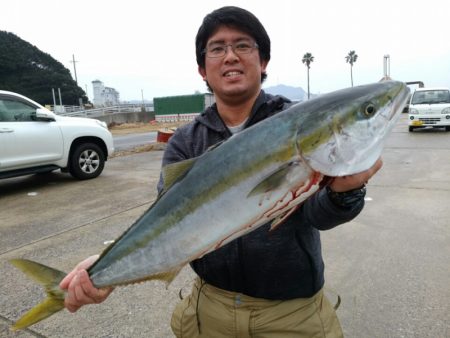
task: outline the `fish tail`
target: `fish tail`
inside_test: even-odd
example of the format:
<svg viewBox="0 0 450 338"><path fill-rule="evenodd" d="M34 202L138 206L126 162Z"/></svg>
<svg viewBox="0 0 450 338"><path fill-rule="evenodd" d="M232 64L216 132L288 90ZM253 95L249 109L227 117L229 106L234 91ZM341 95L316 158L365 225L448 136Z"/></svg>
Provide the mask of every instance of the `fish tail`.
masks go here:
<svg viewBox="0 0 450 338"><path fill-rule="evenodd" d="M47 293L47 298L27 312L10 327L12 331L23 329L40 321L50 316L64 308L64 301L65 295L64 291L59 288L59 282L67 275L63 272L41 264L39 263L24 259L13 259L9 262L21 270L27 275L43 286Z"/></svg>

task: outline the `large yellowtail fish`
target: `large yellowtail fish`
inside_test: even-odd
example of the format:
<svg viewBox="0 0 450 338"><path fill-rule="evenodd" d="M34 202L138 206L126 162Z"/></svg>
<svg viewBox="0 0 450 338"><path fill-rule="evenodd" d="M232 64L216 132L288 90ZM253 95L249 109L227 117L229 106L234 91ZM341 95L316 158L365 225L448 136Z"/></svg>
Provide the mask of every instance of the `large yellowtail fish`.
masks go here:
<svg viewBox="0 0 450 338"><path fill-rule="evenodd" d="M318 190L323 177L349 175L366 170L373 165L382 152L383 142L397 121L408 97L409 89L402 82L388 81L336 91L296 105L237 134L197 158L163 167L164 190L155 202L129 229L104 251L88 272L93 283L97 288L129 284L145 280L158 279L169 283L187 263L204 255L268 222L272 222L272 228L278 225L301 203ZM49 296L28 312L13 325L12 329L25 328L49 316L63 308L65 293L57 287L65 273L28 260L16 259L11 262L45 287Z"/></svg>

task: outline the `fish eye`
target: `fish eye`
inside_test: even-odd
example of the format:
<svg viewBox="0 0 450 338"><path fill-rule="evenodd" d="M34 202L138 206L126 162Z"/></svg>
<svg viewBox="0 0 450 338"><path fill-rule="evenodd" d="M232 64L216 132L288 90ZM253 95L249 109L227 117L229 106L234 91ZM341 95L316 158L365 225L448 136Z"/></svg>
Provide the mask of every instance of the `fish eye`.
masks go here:
<svg viewBox="0 0 450 338"><path fill-rule="evenodd" d="M376 108L374 104L370 102L364 105L363 110L364 115L368 117L372 116L376 112Z"/></svg>

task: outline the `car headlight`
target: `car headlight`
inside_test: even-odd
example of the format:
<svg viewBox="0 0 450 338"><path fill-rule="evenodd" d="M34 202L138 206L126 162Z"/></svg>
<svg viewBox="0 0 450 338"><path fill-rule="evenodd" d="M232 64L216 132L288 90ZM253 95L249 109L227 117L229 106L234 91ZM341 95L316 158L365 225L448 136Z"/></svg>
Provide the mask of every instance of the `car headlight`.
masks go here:
<svg viewBox="0 0 450 338"><path fill-rule="evenodd" d="M445 109L441 111L441 114L450 114L450 107L449 107L445 108Z"/></svg>
<svg viewBox="0 0 450 338"><path fill-rule="evenodd" d="M418 110L414 108L410 108L409 110L409 114L419 114L419 111Z"/></svg>
<svg viewBox="0 0 450 338"><path fill-rule="evenodd" d="M108 129L107 126L107 125L104 121L96 120L95 120L97 124L98 124L103 127L103 128Z"/></svg>

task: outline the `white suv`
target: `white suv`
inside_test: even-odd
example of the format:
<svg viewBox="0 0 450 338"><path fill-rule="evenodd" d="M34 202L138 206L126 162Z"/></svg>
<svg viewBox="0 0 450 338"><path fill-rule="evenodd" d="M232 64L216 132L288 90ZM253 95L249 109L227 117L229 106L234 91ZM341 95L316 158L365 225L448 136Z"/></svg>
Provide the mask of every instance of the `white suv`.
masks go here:
<svg viewBox="0 0 450 338"><path fill-rule="evenodd" d="M412 95L409 106L409 131L412 132L415 128L430 127L445 127L446 131L450 131L450 92L448 88L417 88Z"/></svg>
<svg viewBox="0 0 450 338"><path fill-rule="evenodd" d="M44 173L59 169L63 171L69 171L72 176L78 179L89 179L97 177L103 170L105 162L114 150L112 136L105 123L98 120L83 118L67 117L56 115L39 104L19 94L0 90L0 178L5 178L36 173Z"/></svg>

